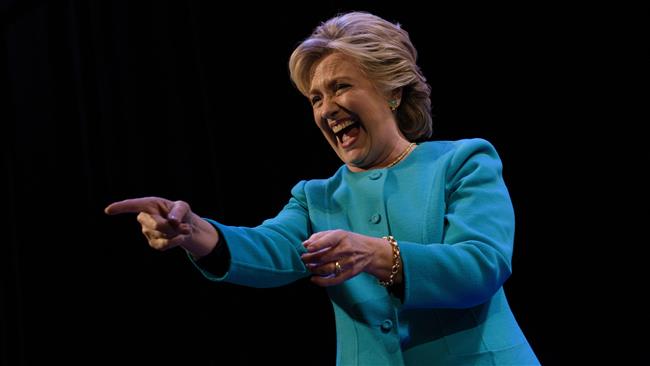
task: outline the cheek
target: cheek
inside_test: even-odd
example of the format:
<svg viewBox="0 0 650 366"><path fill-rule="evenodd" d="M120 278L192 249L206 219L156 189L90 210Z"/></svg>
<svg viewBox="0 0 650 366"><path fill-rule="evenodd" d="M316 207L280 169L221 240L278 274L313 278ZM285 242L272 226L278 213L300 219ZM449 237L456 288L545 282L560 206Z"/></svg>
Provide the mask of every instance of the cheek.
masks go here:
<svg viewBox="0 0 650 366"><path fill-rule="evenodd" d="M333 134L332 134L326 121L324 121L318 117L317 113L314 113L314 121L316 126L321 132L324 136L324 137L328 139L332 139L333 138Z"/></svg>
<svg viewBox="0 0 650 366"><path fill-rule="evenodd" d="M366 112L363 117L365 117L364 119L366 127L370 129L385 127L384 125L385 121L390 120L392 116L390 113L387 113L380 108L383 106L377 105L372 105L367 107Z"/></svg>
<svg viewBox="0 0 650 366"><path fill-rule="evenodd" d="M315 126L323 132L325 132L326 124L326 122L323 122L320 118L319 119L315 113L314 118Z"/></svg>
<svg viewBox="0 0 650 366"><path fill-rule="evenodd" d="M313 112L313 119L317 127L321 128L321 124L322 122L320 118L319 119L318 114L315 109Z"/></svg>

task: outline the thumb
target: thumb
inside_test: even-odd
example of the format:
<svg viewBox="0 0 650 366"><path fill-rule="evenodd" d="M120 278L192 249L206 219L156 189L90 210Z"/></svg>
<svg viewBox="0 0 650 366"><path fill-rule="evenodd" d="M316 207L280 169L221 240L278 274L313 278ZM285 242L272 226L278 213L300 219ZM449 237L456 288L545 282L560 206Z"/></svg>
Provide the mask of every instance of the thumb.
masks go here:
<svg viewBox="0 0 650 366"><path fill-rule="evenodd" d="M175 201L172 205L171 209L167 217L172 224L177 226L181 224L185 220L183 220L188 214L191 210L189 204L183 201Z"/></svg>

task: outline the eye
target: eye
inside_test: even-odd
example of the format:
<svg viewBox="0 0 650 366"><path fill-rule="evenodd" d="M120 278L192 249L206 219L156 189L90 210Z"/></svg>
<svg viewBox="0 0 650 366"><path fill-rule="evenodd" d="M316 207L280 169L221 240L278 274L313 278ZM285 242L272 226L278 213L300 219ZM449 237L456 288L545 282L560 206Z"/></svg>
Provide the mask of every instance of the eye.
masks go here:
<svg viewBox="0 0 650 366"><path fill-rule="evenodd" d="M335 85L335 91L339 91L350 87L350 85L348 84L343 83L339 83Z"/></svg>
<svg viewBox="0 0 650 366"><path fill-rule="evenodd" d="M311 101L312 106L317 104L321 99L321 97L316 95L310 98L310 103Z"/></svg>

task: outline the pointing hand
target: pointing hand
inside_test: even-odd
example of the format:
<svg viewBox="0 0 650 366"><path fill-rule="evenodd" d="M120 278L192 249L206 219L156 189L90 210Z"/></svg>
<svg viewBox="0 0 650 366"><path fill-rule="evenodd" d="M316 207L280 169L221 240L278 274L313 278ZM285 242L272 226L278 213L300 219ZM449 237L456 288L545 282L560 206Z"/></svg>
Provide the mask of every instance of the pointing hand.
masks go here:
<svg viewBox="0 0 650 366"><path fill-rule="evenodd" d="M171 201L163 198L155 197L146 197L142 198L129 199L113 203L108 206L104 210L106 214L112 215L128 213L138 213L137 219L142 227L142 232L148 240L150 246L159 250L166 250L183 244L190 240L192 235L193 221L193 215L189 205L183 201Z"/></svg>

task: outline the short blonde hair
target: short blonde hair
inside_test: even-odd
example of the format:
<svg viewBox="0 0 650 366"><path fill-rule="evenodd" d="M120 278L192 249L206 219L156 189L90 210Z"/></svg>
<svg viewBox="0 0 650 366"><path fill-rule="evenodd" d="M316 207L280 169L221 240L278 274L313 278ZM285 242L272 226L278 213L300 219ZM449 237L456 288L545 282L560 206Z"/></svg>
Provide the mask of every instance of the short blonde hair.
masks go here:
<svg viewBox="0 0 650 366"><path fill-rule="evenodd" d="M416 63L417 52L410 40L408 33L397 24L392 23L372 14L363 12L350 12L330 19L318 26L311 35L294 50L289 61L290 78L301 93L308 97L314 67L317 61L331 53L338 52L350 56L357 61L361 68L380 90L388 92L402 87L402 98L396 113L399 128L409 141L424 140L432 135L431 102L430 98L431 88Z"/></svg>

